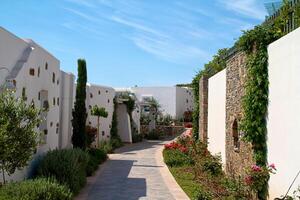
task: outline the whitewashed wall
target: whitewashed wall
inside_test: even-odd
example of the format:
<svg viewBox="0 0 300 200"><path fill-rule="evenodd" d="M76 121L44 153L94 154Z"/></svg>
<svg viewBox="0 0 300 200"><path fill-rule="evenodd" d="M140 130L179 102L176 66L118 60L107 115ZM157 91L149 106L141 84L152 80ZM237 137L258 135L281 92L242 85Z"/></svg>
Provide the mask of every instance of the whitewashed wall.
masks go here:
<svg viewBox="0 0 300 200"><path fill-rule="evenodd" d="M92 126L93 127L97 128L97 117L92 115L91 114L91 108L95 106L96 105L99 107L104 107L108 113L108 117L106 118L100 118L100 141L102 140L106 140L110 139L110 132L112 120L112 117L114 109L114 105L113 100L115 96L115 91L114 89L110 87L97 85L93 84L88 84L87 89L87 94L86 103L88 115L87 120L87 124Z"/></svg>
<svg viewBox="0 0 300 200"><path fill-rule="evenodd" d="M126 105L124 104L118 104L117 107L117 120L118 124L117 125L118 129L118 133L120 137L123 142L132 143L132 138L131 127L129 114L128 114Z"/></svg>
<svg viewBox="0 0 300 200"><path fill-rule="evenodd" d="M287 191L289 186L300 169L300 115L300 32L299 28L284 37L270 45L268 49L269 55L269 79L270 83L269 90L269 94L268 139L268 158L269 162L274 162L278 169L277 174L271 176L270 183L270 193L271 197L277 197L283 194ZM296 187L300 185L300 178L299 176L292 190L293 191Z"/></svg>
<svg viewBox="0 0 300 200"><path fill-rule="evenodd" d="M181 118L184 116L184 112L189 111L193 111L194 107L194 100L193 93L192 89L188 88L180 87L176 87L176 116L177 118Z"/></svg>
<svg viewBox="0 0 300 200"><path fill-rule="evenodd" d="M214 154L221 154L222 161L223 165L226 162L225 157L226 154L225 149L225 141L226 135L225 137L226 132L225 128L226 110L226 69L218 73L209 79L208 106L208 149Z"/></svg>

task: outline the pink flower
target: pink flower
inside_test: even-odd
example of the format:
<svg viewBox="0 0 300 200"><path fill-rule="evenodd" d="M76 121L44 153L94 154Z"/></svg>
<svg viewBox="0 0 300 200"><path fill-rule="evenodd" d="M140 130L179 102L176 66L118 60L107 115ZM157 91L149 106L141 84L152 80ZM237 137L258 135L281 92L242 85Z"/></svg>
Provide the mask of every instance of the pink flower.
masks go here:
<svg viewBox="0 0 300 200"><path fill-rule="evenodd" d="M274 170L276 170L275 164L273 163L268 166Z"/></svg>
<svg viewBox="0 0 300 200"><path fill-rule="evenodd" d="M246 184L248 184L248 185L252 184L253 180L251 176L247 176L245 179Z"/></svg>
<svg viewBox="0 0 300 200"><path fill-rule="evenodd" d="M252 170L257 172L262 171L261 167L260 167L256 165L252 165L251 168Z"/></svg>

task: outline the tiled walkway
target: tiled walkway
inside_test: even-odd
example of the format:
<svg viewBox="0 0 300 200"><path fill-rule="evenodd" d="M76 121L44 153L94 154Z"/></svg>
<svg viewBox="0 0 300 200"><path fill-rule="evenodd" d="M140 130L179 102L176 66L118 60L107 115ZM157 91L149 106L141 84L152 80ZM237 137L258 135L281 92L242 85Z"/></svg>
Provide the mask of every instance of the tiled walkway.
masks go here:
<svg viewBox="0 0 300 200"><path fill-rule="evenodd" d="M158 149L161 149L166 142L160 141L143 141L145 142L125 146L121 148L114 154L110 155L110 159L102 166L95 179L86 193L85 197L79 199L98 200L142 200L146 199L153 200L171 200L175 199L165 183L165 182L161 174L164 172L160 169L166 168L162 161L157 161ZM163 176L165 177L165 172ZM174 188L176 188L175 184Z"/></svg>

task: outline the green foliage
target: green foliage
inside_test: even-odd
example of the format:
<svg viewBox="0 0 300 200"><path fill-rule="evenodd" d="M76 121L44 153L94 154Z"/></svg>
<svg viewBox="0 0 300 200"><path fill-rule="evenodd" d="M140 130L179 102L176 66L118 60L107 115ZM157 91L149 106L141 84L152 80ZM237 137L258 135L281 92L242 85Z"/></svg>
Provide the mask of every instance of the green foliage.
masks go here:
<svg viewBox="0 0 300 200"><path fill-rule="evenodd" d="M226 189L228 193L228 197L225 199L232 200L246 200L251 199L251 196L249 190L245 184L243 179L240 177L236 178L236 179L226 177L222 180L222 184Z"/></svg>
<svg viewBox="0 0 300 200"><path fill-rule="evenodd" d="M219 156L208 156L204 159L203 160L202 169L207 172L213 176L220 176L218 175L222 174L222 170L221 157Z"/></svg>
<svg viewBox="0 0 300 200"><path fill-rule="evenodd" d="M16 169L24 168L27 164L27 163L31 158L37 146L38 140L38 135L35 130L37 126L40 122L39 115L39 111L31 106L27 105L26 102L19 98L16 99L13 92L8 90L4 90L0 95L0 159L0 167L2 171L6 171L9 175L14 173ZM5 183L5 177L3 177L4 181Z"/></svg>
<svg viewBox="0 0 300 200"><path fill-rule="evenodd" d="M118 126L117 116L116 109L117 111L117 106L116 99L114 99L114 110L112 118L111 130L110 131L111 139L116 139L114 138L118 139L120 138L118 134L118 130L117 126Z"/></svg>
<svg viewBox="0 0 300 200"><path fill-rule="evenodd" d="M177 149L164 149L163 153L164 161L168 166L173 167L177 167L181 166L190 165L192 164L192 161L189 156L188 156L184 153Z"/></svg>
<svg viewBox="0 0 300 200"><path fill-rule="evenodd" d="M161 135L158 131L154 130L152 130L152 131L146 134L145 137L146 139L151 140L159 140Z"/></svg>
<svg viewBox="0 0 300 200"><path fill-rule="evenodd" d="M107 154L102 150L100 149L96 149L92 148L87 151L89 156L89 159L86 170L86 174L89 176L93 175L94 172L98 169L99 165L100 164L104 162L107 158Z"/></svg>
<svg viewBox="0 0 300 200"><path fill-rule="evenodd" d="M100 144L99 148L103 150L106 154L113 153L114 148L113 147L111 142L110 141L106 141L104 140L100 142Z"/></svg>
<svg viewBox="0 0 300 200"><path fill-rule="evenodd" d="M48 152L41 161L37 171L37 176L42 177L54 177L59 183L67 185L71 190L74 194L78 193L81 188L85 185L86 181L86 170L87 164L89 160L89 155L83 151L79 149L66 149L62 150L53 150Z"/></svg>
<svg viewBox="0 0 300 200"><path fill-rule="evenodd" d="M96 105L92 108L91 113L93 115L99 117L107 118L108 117L108 113L104 107L99 107Z"/></svg>
<svg viewBox="0 0 300 200"><path fill-rule="evenodd" d="M192 198L192 200L212 200L213 198L211 193L206 190L199 187L198 187Z"/></svg>
<svg viewBox="0 0 300 200"><path fill-rule="evenodd" d="M97 128L95 128L90 126L86 126L87 142L87 147L90 147L93 142L95 141L97 134Z"/></svg>
<svg viewBox="0 0 300 200"><path fill-rule="evenodd" d="M56 181L52 179L35 179L33 180L27 180L22 182L16 183L10 183L1 188L0 189L0 199L11 200L71 200L72 198L72 194L70 190L65 186L61 185Z"/></svg>
<svg viewBox="0 0 300 200"><path fill-rule="evenodd" d="M87 115L85 102L86 98L86 90L87 76L86 61L82 59L78 59L78 76L76 88L76 93L75 100L74 109L72 113L73 118L72 122L73 130L72 141L74 149L75 148L80 148L84 150L87 146L87 142L85 130L86 122Z"/></svg>
<svg viewBox="0 0 300 200"><path fill-rule="evenodd" d="M111 139L110 138L110 142L114 150L115 149L123 146L123 142L122 142L120 137Z"/></svg>
<svg viewBox="0 0 300 200"><path fill-rule="evenodd" d="M132 142L134 143L141 142L143 140L143 136L142 135L137 133L133 133L132 136Z"/></svg>
<svg viewBox="0 0 300 200"><path fill-rule="evenodd" d="M193 93L194 95L195 108L193 112L193 136L197 141L198 137L199 133L198 134L199 124L199 81L202 76L206 76L208 78L214 75L225 68L226 66L226 62L225 58L227 55L228 49L224 48L226 49L220 49L210 62L204 65L204 69L199 71L194 78L192 82Z"/></svg>

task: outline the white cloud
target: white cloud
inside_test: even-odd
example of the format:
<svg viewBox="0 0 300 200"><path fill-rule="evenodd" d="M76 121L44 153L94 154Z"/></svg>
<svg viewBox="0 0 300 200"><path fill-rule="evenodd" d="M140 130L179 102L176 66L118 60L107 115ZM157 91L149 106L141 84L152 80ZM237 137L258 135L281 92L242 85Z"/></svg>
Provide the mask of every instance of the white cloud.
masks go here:
<svg viewBox="0 0 300 200"><path fill-rule="evenodd" d="M256 0L219 0L219 4L220 3L225 6L226 9L229 10L233 11L239 14L246 16L250 18L261 20L265 20L264 19L267 14L265 10L261 7L259 6L260 2Z"/></svg>
<svg viewBox="0 0 300 200"><path fill-rule="evenodd" d="M85 19L89 21L98 22L99 20L100 19L91 15L89 15L85 13L79 11L71 8L63 8L66 10L76 15Z"/></svg>

